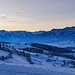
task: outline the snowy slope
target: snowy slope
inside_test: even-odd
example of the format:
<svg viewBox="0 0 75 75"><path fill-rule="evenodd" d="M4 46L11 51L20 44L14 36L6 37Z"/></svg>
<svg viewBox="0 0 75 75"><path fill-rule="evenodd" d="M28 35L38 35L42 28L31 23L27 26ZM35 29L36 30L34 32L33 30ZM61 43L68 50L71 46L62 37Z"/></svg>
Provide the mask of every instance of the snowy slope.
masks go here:
<svg viewBox="0 0 75 75"><path fill-rule="evenodd" d="M75 68L71 68L72 65L70 64L69 66L65 65L67 66L60 66L63 64L63 60L67 60L65 61L72 60L70 59L58 56L52 56L48 57L48 56L44 54L36 53L25 51L23 52L28 53L30 53L31 57L31 59L34 63L35 64L31 64L28 62L26 57L19 55L15 53L12 53L12 58L9 58L4 60L0 60L0 75L75 75ZM4 45L7 49L7 47L11 50L13 50L12 47L13 45L15 49L19 51L23 51L24 50L19 50L19 48L26 48L27 47L32 48L32 46L28 44L29 45L19 44L20 45L16 44L6 44ZM10 53L10 52L2 50L0 50L0 56L3 56L1 55L6 56ZM49 62L45 61L48 59L49 59ZM5 45L9 45L7 46Z"/></svg>
<svg viewBox="0 0 75 75"><path fill-rule="evenodd" d="M30 65L8 65L8 64L0 64L0 73L1 75L75 75L75 70L74 69L60 68L60 67L57 68L53 66L48 66L46 67L44 66L44 67L41 66L36 66L35 64L34 66L32 65L31 67ZM44 68L45 67L45 68Z"/></svg>

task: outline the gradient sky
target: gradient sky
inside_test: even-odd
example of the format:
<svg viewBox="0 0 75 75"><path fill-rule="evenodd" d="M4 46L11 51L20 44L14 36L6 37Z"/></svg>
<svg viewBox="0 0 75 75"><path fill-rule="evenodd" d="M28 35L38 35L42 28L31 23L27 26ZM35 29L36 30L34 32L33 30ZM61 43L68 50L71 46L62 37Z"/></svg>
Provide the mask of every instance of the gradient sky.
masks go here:
<svg viewBox="0 0 75 75"><path fill-rule="evenodd" d="M75 0L0 0L0 30L24 30L31 31L46 30L51 30L53 28L62 28L68 26L75 26Z"/></svg>

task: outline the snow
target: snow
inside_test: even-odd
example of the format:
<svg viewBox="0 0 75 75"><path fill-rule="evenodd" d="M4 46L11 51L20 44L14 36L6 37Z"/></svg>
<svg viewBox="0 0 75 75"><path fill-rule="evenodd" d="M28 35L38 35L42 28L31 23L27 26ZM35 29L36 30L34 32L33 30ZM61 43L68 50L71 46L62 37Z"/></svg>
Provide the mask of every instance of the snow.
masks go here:
<svg viewBox="0 0 75 75"><path fill-rule="evenodd" d="M59 69L61 68L59 66L58 68L51 65L52 66L44 66L43 68L43 66L29 65L12 65L4 64L0 64L0 74L3 75L75 75L75 70L73 69L63 68Z"/></svg>
<svg viewBox="0 0 75 75"><path fill-rule="evenodd" d="M75 74L75 70L72 68L57 66L53 66L53 62L49 63L48 63L43 60L47 58L45 55L43 58L43 55L40 55L35 59L40 61L44 63L41 65L37 63L33 65L29 64L25 59L25 58L18 56L14 54L12 59L5 60L4 63L2 60L2 64L0 60L0 74L3 75L74 75ZM35 57L37 56L31 55ZM58 58L61 59L63 58Z"/></svg>
<svg viewBox="0 0 75 75"><path fill-rule="evenodd" d="M0 56L3 56L1 55L6 56L8 55L8 52L1 50L0 51Z"/></svg>
<svg viewBox="0 0 75 75"><path fill-rule="evenodd" d="M64 42L63 40L63 42L55 43L42 43L45 44L55 46L64 48L67 47L75 47L75 43L68 43L68 41Z"/></svg>
<svg viewBox="0 0 75 75"><path fill-rule="evenodd" d="M8 59L4 62L11 64L20 64L18 65L22 64L20 65L24 64L28 64L27 60L24 58L20 56L13 54L13 58L12 59Z"/></svg>
<svg viewBox="0 0 75 75"><path fill-rule="evenodd" d="M26 47L30 48L33 46L27 45L22 44L18 45L17 44L13 47L18 49L21 48L19 49L24 48L28 48Z"/></svg>
<svg viewBox="0 0 75 75"><path fill-rule="evenodd" d="M34 53L29 52L25 51L25 53L30 53L31 55L31 60L35 63L33 64L29 64L29 62L28 62L26 57L18 55L15 53L12 54L12 58L9 58L2 61L1 59L0 62L0 75L75 75L75 69L74 68L70 68L70 66L63 66L65 67L60 66L64 63L61 61L66 60L66 61L71 60L66 58L56 56L52 56L48 57L48 56L44 54ZM29 47L29 48L32 46L28 45L19 44L21 45L12 44L8 44L10 45L8 46L10 50L10 47L14 46L17 50L21 51L23 51L18 49L20 48L24 48ZM6 51L0 50L0 56L3 56L1 55L6 56L10 53ZM48 62L45 60L49 59L52 60ZM13 50L12 47L11 49ZM45 49L44 51L46 52Z"/></svg>

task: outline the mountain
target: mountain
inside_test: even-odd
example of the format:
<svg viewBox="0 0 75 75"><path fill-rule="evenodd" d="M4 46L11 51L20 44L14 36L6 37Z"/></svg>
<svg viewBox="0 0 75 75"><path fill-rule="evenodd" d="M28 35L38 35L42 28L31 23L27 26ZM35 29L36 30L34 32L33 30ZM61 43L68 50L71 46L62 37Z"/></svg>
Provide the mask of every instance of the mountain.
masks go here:
<svg viewBox="0 0 75 75"><path fill-rule="evenodd" d="M53 37L54 38L57 38L59 41L57 41L57 44L60 45L61 43L59 44L60 40L62 42L64 41L61 39L61 35L65 35L63 39L70 34L73 34L74 36L74 31L71 27L71 29L65 28L67 29L63 28L65 29L54 29L50 31L44 31L34 32L18 31L12 31L10 32L3 30L0 31L0 40L4 42L2 42L0 42L0 74L3 75L14 75L12 74L17 75L75 75L75 48L74 50L65 48L49 45L46 45L48 44L52 44L54 45L55 43L55 42L53 43L52 40L54 41ZM38 43L30 43L32 42L40 42ZM64 34L60 34L63 32L64 32ZM58 36L60 35L60 37L56 37ZM45 42L46 44L42 44ZM49 42L49 43L47 42L48 40ZM71 44L73 43L72 41ZM65 42L64 44L66 45ZM3 41L7 41L5 42ZM12 43L9 43L10 42ZM28 43L25 43L26 42ZM16 43L18 44L15 44ZM24 43L26 44L23 44Z"/></svg>
<svg viewBox="0 0 75 75"><path fill-rule="evenodd" d="M72 45L73 46L75 42L75 38L74 40L75 34L75 27L74 26L72 27L68 27L61 29L53 29L50 31L40 31L34 32L20 31L10 31L0 30L0 41L5 42L20 43L44 43L56 45L62 45L60 46L68 45Z"/></svg>

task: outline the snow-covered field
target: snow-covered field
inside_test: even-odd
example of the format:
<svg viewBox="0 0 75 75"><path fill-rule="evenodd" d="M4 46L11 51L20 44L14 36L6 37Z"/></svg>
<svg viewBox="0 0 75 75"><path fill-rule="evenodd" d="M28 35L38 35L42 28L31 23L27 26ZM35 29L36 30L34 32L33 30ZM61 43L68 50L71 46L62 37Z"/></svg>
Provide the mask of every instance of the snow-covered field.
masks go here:
<svg viewBox="0 0 75 75"><path fill-rule="evenodd" d="M25 51L25 53L30 53L31 55L31 60L35 63L33 64L29 64L29 63L26 58L26 57L18 55L14 53L12 54L12 58L9 58L4 60L0 60L0 75L75 75L75 68L71 68L70 66L66 66L62 67L61 65L63 64L63 60L71 60L66 58L61 57L53 56L49 58L47 55L37 53L33 53ZM21 48L23 48L26 47L24 48L29 47L29 48L32 46L28 45L21 45L23 44L19 45L10 44L8 47L12 50L11 48L13 45L15 49L16 48L18 51L20 47ZM3 56L7 56L9 53L9 52L1 50L0 51L0 58L3 54ZM52 60L49 62L45 61L48 59Z"/></svg>
<svg viewBox="0 0 75 75"><path fill-rule="evenodd" d="M75 75L75 70L73 69L66 68L60 67L55 67L51 65L46 66L32 65L25 64L25 65L9 64L0 64L0 75Z"/></svg>

